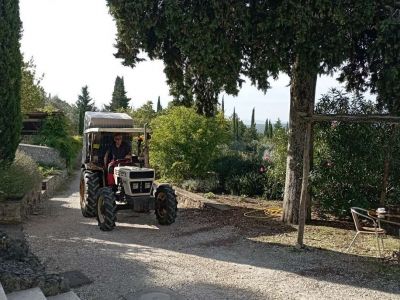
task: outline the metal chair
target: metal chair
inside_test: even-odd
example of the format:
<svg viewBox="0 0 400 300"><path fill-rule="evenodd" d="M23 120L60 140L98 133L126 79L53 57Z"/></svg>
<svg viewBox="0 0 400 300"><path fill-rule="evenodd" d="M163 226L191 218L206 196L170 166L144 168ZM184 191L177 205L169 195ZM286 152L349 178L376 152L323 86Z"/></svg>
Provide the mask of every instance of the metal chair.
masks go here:
<svg viewBox="0 0 400 300"><path fill-rule="evenodd" d="M386 233L385 229L380 228L380 224L373 218L369 216L368 215L368 210L361 208L356 207L352 207L351 210L352 215L356 229L356 234L349 246L346 252L349 252L350 249L359 234L374 234L376 237L377 244L379 255L379 257L383 257L381 255L381 251L380 247L379 238L381 239L382 247L382 252L384 248L383 241L383 237ZM371 227L363 226L360 221L361 218L363 218L373 223L373 227Z"/></svg>

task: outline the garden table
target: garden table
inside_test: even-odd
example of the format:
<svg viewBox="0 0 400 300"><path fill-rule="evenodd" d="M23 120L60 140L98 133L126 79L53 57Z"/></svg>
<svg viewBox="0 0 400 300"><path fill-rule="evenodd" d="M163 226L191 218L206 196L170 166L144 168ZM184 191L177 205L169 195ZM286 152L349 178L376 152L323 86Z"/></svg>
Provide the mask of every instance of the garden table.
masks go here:
<svg viewBox="0 0 400 300"><path fill-rule="evenodd" d="M373 210L369 210L368 213L369 216L373 218L377 221L379 227L381 227L381 222L382 222L398 226L399 240L399 252L400 250L400 214L398 213L391 213L385 212L387 213L381 213Z"/></svg>

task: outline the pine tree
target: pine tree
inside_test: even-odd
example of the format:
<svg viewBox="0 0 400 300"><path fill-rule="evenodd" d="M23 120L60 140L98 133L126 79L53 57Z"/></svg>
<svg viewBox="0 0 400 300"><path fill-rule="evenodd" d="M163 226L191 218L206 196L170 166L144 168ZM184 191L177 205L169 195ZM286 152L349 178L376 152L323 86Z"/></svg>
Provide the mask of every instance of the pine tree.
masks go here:
<svg viewBox="0 0 400 300"><path fill-rule="evenodd" d="M21 117L21 109L20 105L21 97L21 79L22 57L20 50L21 24L19 13L19 0L0 0L0 80L0 142L0 168L7 168L13 162L20 138L20 133L22 124Z"/></svg>
<svg viewBox="0 0 400 300"><path fill-rule="evenodd" d="M160 96L158 96L157 109L157 113L161 112L163 109L160 102Z"/></svg>
<svg viewBox="0 0 400 300"><path fill-rule="evenodd" d="M129 104L129 102L131 99L126 96L126 93L124 85L124 78L122 77L117 76L115 81L114 90L112 95L112 99L110 103L111 104L105 106L105 109L111 111L116 111L119 109L127 109Z"/></svg>
<svg viewBox="0 0 400 300"><path fill-rule="evenodd" d="M78 109L79 115L79 121L78 130L79 134L83 134L84 122L84 115L86 111L93 111L95 107L94 108L94 103L91 101L93 100L90 96L88 91L88 87L87 85L83 87L82 86L81 95L78 96L78 101L77 99L76 105Z"/></svg>

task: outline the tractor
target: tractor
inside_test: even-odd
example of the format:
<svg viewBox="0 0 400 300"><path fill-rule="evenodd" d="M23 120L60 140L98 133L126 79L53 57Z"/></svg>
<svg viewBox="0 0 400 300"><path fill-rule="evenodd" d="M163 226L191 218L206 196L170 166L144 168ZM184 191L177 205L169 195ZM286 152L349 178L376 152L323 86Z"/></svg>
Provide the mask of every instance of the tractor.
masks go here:
<svg viewBox="0 0 400 300"><path fill-rule="evenodd" d="M98 112L85 112L80 187L80 203L82 215L89 218L96 217L100 229L104 231L112 231L116 225L117 210L130 209L136 212L148 212L154 209L159 225L170 225L175 221L177 213L177 202L175 192L169 184L155 184L155 170L149 167L149 153L148 142L151 132L146 125L142 128L133 128L133 118L124 113ZM135 149L128 158L106 161L104 159L113 142L115 134L122 136L123 142L131 144L131 149Z"/></svg>

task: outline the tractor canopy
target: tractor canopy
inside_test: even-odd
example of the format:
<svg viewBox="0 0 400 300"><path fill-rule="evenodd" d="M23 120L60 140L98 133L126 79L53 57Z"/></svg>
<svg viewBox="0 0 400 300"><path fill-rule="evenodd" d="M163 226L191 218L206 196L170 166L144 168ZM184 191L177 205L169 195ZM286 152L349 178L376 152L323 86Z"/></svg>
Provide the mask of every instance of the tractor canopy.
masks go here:
<svg viewBox="0 0 400 300"><path fill-rule="evenodd" d="M85 115L83 140L82 157L82 165L89 163L100 164L103 160L104 155L106 151L113 142L113 137L115 133L121 133L125 142L132 143L132 137L136 135L138 139L142 139L143 143L137 147L132 147L133 149L145 146L147 147L147 139L149 131L146 126L143 128L134 128L133 124L133 120L128 114L124 113L100 112L86 112ZM140 156L142 151L138 150L136 155Z"/></svg>

